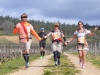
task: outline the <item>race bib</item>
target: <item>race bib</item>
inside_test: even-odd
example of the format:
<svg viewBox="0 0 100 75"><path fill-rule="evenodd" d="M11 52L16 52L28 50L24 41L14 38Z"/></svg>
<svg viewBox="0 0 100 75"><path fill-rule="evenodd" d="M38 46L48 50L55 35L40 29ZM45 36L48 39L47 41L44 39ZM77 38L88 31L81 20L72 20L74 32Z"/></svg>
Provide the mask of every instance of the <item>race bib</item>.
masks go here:
<svg viewBox="0 0 100 75"><path fill-rule="evenodd" d="M55 40L59 38L59 35L56 33L55 32L52 36L53 40Z"/></svg>
<svg viewBox="0 0 100 75"><path fill-rule="evenodd" d="M85 43L85 38L83 37L78 37L78 43Z"/></svg>

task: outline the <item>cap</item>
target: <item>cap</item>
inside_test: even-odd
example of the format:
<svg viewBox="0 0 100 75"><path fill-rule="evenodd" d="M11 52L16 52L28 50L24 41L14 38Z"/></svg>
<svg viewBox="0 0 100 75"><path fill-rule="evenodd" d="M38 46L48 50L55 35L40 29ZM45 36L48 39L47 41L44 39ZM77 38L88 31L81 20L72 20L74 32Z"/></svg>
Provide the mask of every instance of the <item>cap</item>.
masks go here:
<svg viewBox="0 0 100 75"><path fill-rule="evenodd" d="M60 26L59 23L54 23L54 26L58 26L59 27Z"/></svg>
<svg viewBox="0 0 100 75"><path fill-rule="evenodd" d="M21 18L25 16L27 17L29 16L25 13L24 12L21 16Z"/></svg>
<svg viewBox="0 0 100 75"><path fill-rule="evenodd" d="M44 28L41 28L41 30L44 30Z"/></svg>

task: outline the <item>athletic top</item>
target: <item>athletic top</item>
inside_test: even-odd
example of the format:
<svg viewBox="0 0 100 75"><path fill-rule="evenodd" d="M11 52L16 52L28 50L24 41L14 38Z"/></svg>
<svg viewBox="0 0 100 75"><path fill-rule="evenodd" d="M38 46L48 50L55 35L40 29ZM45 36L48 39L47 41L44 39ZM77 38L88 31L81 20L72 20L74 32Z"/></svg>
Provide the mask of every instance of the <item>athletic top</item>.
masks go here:
<svg viewBox="0 0 100 75"><path fill-rule="evenodd" d="M52 31L47 34L47 36L51 36L52 41L53 40L56 40L60 38L62 38L63 32L59 30L59 31L52 30Z"/></svg>
<svg viewBox="0 0 100 75"><path fill-rule="evenodd" d="M17 25L16 23L16 29L17 27L18 31L19 38L24 38L20 40L23 42L27 42L27 38L25 37L27 37L23 29L23 28L19 22ZM29 38L30 36L31 30L33 30L33 27L30 23L26 22L24 24L27 30L28 34Z"/></svg>
<svg viewBox="0 0 100 75"><path fill-rule="evenodd" d="M91 31L86 29L85 28L83 32L79 32L77 29L74 33L74 35L77 35L78 41L78 43L85 43L85 36L90 33L91 33Z"/></svg>
<svg viewBox="0 0 100 75"><path fill-rule="evenodd" d="M42 38L47 35L46 34L45 32L44 32L40 32L38 35ZM42 41L46 41L46 39L42 39L44 40L40 40Z"/></svg>

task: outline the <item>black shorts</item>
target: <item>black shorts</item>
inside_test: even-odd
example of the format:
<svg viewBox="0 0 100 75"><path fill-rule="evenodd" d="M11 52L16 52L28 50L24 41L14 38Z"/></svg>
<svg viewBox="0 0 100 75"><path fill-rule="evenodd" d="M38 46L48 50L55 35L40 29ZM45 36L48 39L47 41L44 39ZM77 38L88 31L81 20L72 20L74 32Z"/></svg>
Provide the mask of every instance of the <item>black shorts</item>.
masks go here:
<svg viewBox="0 0 100 75"><path fill-rule="evenodd" d="M40 45L40 49L41 47L45 48L46 43L45 42L41 42L39 43Z"/></svg>

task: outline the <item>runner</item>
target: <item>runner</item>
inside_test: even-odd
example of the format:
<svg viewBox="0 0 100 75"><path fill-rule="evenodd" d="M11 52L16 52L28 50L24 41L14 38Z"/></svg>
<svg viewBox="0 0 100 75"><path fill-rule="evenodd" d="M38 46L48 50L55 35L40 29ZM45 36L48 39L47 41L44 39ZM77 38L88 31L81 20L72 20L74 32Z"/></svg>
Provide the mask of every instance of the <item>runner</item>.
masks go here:
<svg viewBox="0 0 100 75"><path fill-rule="evenodd" d="M30 52L29 52L32 40L32 35L31 37L30 33L33 35L40 41L41 39L38 35L33 28L33 27L29 22L28 24L27 19L28 15L24 13L21 15L21 22L16 25L13 30L14 35L15 34L18 33L19 37L19 43L23 53L23 57L25 61L25 67L28 68L29 66L29 60Z"/></svg>
<svg viewBox="0 0 100 75"><path fill-rule="evenodd" d="M74 32L74 36L70 39L67 41L66 40L67 43L64 44L66 44L69 42L70 42L76 38L77 38L77 46L79 57L79 64L83 67L81 68L85 68L85 67L84 64L85 66L86 54L86 50L88 49L87 45L88 47L88 44L86 40L86 35L89 34L87 35L93 36L95 32L98 28L97 25L94 29L92 33L90 30L88 30L83 27L84 25L82 21L79 21L78 24L78 29Z"/></svg>
<svg viewBox="0 0 100 75"><path fill-rule="evenodd" d="M62 31L60 30L59 29L59 23L54 23L54 31L53 29L50 33L46 34L48 35L44 37L47 38L49 36L51 36L52 46L54 57L55 67L58 65L60 65L60 55L62 51L61 48L62 50L62 41L64 41L62 40L66 41L66 39ZM63 40L62 39L63 37Z"/></svg>
<svg viewBox="0 0 100 75"><path fill-rule="evenodd" d="M42 39L39 43L40 47L41 52L40 50L41 57L39 58L43 59L45 54L45 51L46 39ZM41 28L41 32L38 34L41 38L45 38L43 37L47 35L46 34L44 31L44 28Z"/></svg>

